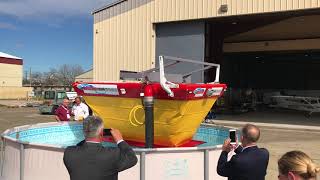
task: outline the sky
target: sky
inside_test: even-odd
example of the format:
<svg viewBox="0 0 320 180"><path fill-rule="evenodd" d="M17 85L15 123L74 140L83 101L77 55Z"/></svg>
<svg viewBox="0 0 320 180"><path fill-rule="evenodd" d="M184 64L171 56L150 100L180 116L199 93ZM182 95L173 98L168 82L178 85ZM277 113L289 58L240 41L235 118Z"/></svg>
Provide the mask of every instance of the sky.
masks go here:
<svg viewBox="0 0 320 180"><path fill-rule="evenodd" d="M93 17L90 13L95 9L103 6L115 0L0 0L0 51L9 54L23 58L24 62L24 70L30 69L34 72L44 72L63 64L78 64L82 66L84 70L92 69L93 49Z"/></svg>

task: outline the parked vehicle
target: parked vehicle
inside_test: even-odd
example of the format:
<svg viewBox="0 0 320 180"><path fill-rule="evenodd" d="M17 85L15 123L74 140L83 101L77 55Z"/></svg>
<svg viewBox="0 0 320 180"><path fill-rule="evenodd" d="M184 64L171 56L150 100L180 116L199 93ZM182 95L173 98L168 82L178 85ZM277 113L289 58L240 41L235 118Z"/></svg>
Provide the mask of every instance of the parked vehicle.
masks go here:
<svg viewBox="0 0 320 180"><path fill-rule="evenodd" d="M60 90L49 90L44 92L44 102L39 108L40 113L43 114L54 114L56 109L57 109L62 102L65 97L67 97L67 95L66 91ZM70 105L72 105L71 103Z"/></svg>
<svg viewBox="0 0 320 180"><path fill-rule="evenodd" d="M71 102L73 102L77 96L78 96L76 92L66 92L66 96L68 97Z"/></svg>

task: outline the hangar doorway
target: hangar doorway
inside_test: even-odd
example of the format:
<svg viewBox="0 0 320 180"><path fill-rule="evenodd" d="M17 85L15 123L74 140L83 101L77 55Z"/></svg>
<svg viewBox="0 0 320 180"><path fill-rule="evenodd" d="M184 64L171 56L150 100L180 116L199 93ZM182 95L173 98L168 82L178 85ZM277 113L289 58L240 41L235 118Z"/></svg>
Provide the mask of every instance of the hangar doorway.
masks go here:
<svg viewBox="0 0 320 180"><path fill-rule="evenodd" d="M261 105L266 106L272 105L273 101L279 101L274 96L299 96L320 98L320 74L318 70L320 66L320 24L316 22L320 19L320 13L316 11L309 11L301 11L281 13L270 13L258 15L227 17L180 22L176 22L156 24L156 57L159 55L165 55L174 56L221 64L221 77L220 82L228 84L228 89L224 98L216 104L232 111L246 112L250 110L254 110ZM194 82L213 82L215 75L215 70L214 69L196 74L192 78ZM193 67L177 67L171 72L177 72L186 70L191 71ZM295 99L297 103L289 106L299 106L310 103L300 99ZM320 99L311 99L312 103L318 100L320 104ZM320 111L320 105L315 109Z"/></svg>
<svg viewBox="0 0 320 180"><path fill-rule="evenodd" d="M320 112L320 71L317 70L320 68L320 24L317 22L320 17L319 12L309 11L302 11L293 13L279 13L249 16L241 16L207 20L205 30L205 61L221 64L221 82L228 84L228 90L221 104L232 112L245 112L262 107L270 107L297 110L310 115L314 112ZM214 75L214 71L205 72L205 77L206 81L210 81Z"/></svg>

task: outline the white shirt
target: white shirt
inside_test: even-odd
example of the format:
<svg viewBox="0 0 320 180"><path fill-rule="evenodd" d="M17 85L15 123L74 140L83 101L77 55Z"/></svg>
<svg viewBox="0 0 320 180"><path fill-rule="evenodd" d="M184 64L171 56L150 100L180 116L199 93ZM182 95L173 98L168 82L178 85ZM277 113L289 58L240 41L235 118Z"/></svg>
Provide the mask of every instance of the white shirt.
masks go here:
<svg viewBox="0 0 320 180"><path fill-rule="evenodd" d="M75 104L72 108L72 111L75 117L74 119L77 121L80 120L80 117L83 117L83 119L87 118L89 115L89 110L87 105L83 103L78 104L80 105Z"/></svg>

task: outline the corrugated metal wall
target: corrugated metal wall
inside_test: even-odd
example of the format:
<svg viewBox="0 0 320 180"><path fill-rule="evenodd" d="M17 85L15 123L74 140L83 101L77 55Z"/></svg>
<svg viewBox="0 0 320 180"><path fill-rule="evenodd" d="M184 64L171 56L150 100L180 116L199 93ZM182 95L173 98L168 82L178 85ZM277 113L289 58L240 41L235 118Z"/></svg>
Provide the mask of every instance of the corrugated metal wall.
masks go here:
<svg viewBox="0 0 320 180"><path fill-rule="evenodd" d="M155 31L153 23L173 21L197 19L221 16L226 16L247 14L273 12L278 11L286 11L299 9L316 8L320 7L320 0L127 0L106 9L98 12L94 14L94 61L93 65L94 71L94 80L119 80L119 70L142 71L154 67L155 55ZM222 4L228 4L228 13L221 13L219 9Z"/></svg>
<svg viewBox="0 0 320 180"><path fill-rule="evenodd" d="M93 70L90 70L82 74L75 77L75 81L78 81L89 82L93 81Z"/></svg>
<svg viewBox="0 0 320 180"><path fill-rule="evenodd" d="M94 73L94 80L119 80L119 71L121 70L142 71L154 66L154 60L155 40L155 33L153 29L154 13L154 1L146 0L128 0L113 7L95 14L94 18L96 22L94 25L94 61L93 65ZM97 23L97 19L105 19Z"/></svg>
<svg viewBox="0 0 320 180"><path fill-rule="evenodd" d="M279 11L285 11L297 9L315 8L320 6L320 0L156 0L156 5L155 22L160 22L181 20L196 19L212 17L221 16L239 15L246 14L259 13ZM220 13L220 6L224 4L228 5L228 13Z"/></svg>
<svg viewBox="0 0 320 180"><path fill-rule="evenodd" d="M10 64L6 64L0 63L0 87L22 87L23 71L23 66L21 65Z"/></svg>
<svg viewBox="0 0 320 180"><path fill-rule="evenodd" d="M28 98L28 94L32 92L33 90L33 88L31 87L1 87L0 85L0 99L20 99L24 98L24 99Z"/></svg>

